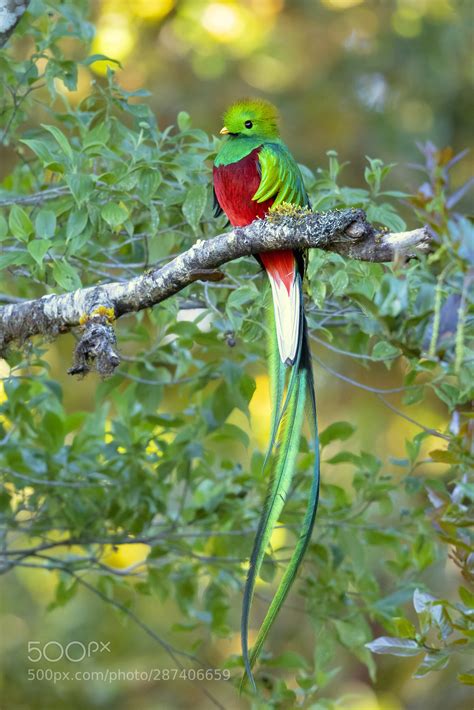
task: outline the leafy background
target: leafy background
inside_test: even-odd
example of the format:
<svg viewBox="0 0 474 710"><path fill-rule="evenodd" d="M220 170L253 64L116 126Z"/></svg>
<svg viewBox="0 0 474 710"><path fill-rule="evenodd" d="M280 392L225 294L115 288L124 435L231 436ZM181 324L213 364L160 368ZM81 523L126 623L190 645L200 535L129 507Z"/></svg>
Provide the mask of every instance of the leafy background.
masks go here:
<svg viewBox="0 0 474 710"><path fill-rule="evenodd" d="M469 188L467 58L468 4L444 1L383 3L336 0L286 4L270 0L232 2L34 2L0 58L0 261L3 304L104 281L126 279L226 228L212 218L209 168L218 143L219 115L226 103L241 94L263 94L281 106L288 143L301 162L314 209L362 205L372 220L394 231L429 223L437 246L426 260L389 266L350 262L332 254L311 252L307 275L307 309L311 328L324 465L320 514L304 570L270 640L260 670L260 687L268 706L388 710L468 707L470 617L472 613L472 414L472 228L466 216ZM73 335L12 350L1 363L0 450L2 536L2 695L8 708L100 708L209 707L216 701L225 707L264 706L236 689L241 675L238 627L245 566L266 486L260 472L269 428L264 315L268 294L256 262L246 258L225 266L223 281L198 283L151 311L122 319L116 324L123 363L109 380L69 378ZM303 512L312 453L303 439L293 495L266 557L253 620L261 618ZM71 671L174 669L223 669L233 680L28 681L28 669ZM110 641L111 654L94 654L79 664L27 661L29 643Z"/></svg>

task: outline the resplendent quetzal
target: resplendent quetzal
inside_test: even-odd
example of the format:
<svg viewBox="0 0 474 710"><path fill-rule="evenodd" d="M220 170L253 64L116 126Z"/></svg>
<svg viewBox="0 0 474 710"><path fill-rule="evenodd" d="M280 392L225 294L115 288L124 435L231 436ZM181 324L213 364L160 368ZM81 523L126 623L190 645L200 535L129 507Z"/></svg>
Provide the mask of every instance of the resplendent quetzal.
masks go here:
<svg viewBox="0 0 474 710"><path fill-rule="evenodd" d="M269 630L291 587L310 540L318 502L319 488L319 457L315 399L306 322L303 307L302 281L304 274L304 255L296 250L262 252L257 258L265 269L270 280L274 307L274 333L269 360L273 404L271 440L264 466L276 448L271 480L253 547L244 594L241 624L242 650L246 673L255 689L252 667L258 657ZM277 110L271 103L260 99L245 99L236 102L224 113L224 126L220 132L226 136L215 160L213 172L216 216L224 211L233 227L243 227L264 216L276 206L285 203L301 207L310 206L298 165L280 137ZM296 546L260 629L254 647L249 652L248 641L249 616L256 582L272 532L279 518L291 485L306 408L310 415L316 447L314 468L307 509Z"/></svg>

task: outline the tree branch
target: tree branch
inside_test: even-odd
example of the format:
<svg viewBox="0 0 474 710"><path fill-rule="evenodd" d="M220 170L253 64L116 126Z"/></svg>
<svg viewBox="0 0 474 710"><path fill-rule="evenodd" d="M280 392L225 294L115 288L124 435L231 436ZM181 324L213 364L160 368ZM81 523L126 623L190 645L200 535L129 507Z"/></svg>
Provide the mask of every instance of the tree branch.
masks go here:
<svg viewBox="0 0 474 710"><path fill-rule="evenodd" d="M75 362L70 374L84 373L91 369L92 362L101 374L109 374L119 363L120 359L115 349L115 336L111 324L113 320L125 314L149 308L177 293L194 281L221 277L214 271L223 264L241 257L273 250L319 248L364 261L379 262L391 261L400 256L409 257L428 251L430 238L426 227L407 232L395 233L380 232L367 222L365 214L361 209L331 210L324 213L294 213L274 212L266 220L257 220L247 227L238 228L205 241L200 240L188 250L165 265L125 282L113 282L60 295L48 295L36 300L9 304L0 309L0 354L12 342L22 343L32 336L40 334L52 338L79 325L84 326L84 332L76 349Z"/></svg>
<svg viewBox="0 0 474 710"><path fill-rule="evenodd" d="M0 0L0 48L5 44L28 7L30 0Z"/></svg>

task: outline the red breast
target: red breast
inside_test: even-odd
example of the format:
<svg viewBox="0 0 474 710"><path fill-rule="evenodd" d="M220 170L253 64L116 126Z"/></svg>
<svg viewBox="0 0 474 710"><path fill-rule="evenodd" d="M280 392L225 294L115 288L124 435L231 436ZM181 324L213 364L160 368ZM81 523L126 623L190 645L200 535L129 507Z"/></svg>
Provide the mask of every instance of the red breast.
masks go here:
<svg viewBox="0 0 474 710"><path fill-rule="evenodd" d="M261 203L251 200L259 186L261 178L258 168L258 154L261 148L256 148L248 155L239 161L228 165L214 166L213 172L214 186L218 202L227 216L232 226L246 226L257 218L263 218L273 203L273 198Z"/></svg>
<svg viewBox="0 0 474 710"><path fill-rule="evenodd" d="M227 216L232 226L246 226L256 219L264 217L274 202L274 197L260 204L252 199L260 184L261 177L258 167L258 155L261 148L256 148L248 155L239 161L228 165L214 166L213 172L214 186L217 199L221 207ZM295 259L292 251L276 251L259 255L262 262L269 276L279 282L283 282L289 295L295 276Z"/></svg>

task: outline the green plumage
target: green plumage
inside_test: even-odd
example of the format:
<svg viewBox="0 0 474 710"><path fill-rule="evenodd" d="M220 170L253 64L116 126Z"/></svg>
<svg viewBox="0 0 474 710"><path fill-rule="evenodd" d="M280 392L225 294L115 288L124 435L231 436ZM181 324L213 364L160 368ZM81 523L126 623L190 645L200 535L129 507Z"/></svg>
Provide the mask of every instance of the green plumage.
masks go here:
<svg viewBox="0 0 474 710"><path fill-rule="evenodd" d="M280 142L265 143L258 156L261 172L261 180L260 185L253 198L256 202L263 202L274 197L273 207L285 201L298 206L304 206L308 204L308 199L300 171L292 155L284 143Z"/></svg>
<svg viewBox="0 0 474 710"><path fill-rule="evenodd" d="M315 461L309 499L298 542L261 626L256 640L249 657L249 666L252 668L260 653L269 631L292 586L310 540L316 514L319 496L320 472L319 446L316 413L316 405L311 371L304 367L298 376L298 383L293 397L296 401L295 407L299 410L304 408L307 396L309 400L309 412L311 424L315 433ZM298 441L289 441L288 446L298 446ZM293 438L293 432L285 432L286 437ZM300 429L297 433L298 437L301 432L301 424Z"/></svg>
<svg viewBox="0 0 474 710"><path fill-rule="evenodd" d="M249 658L248 651L248 623L255 585L273 530L281 513L287 497L291 483L298 450L303 420L306 383L303 376L299 380L290 397L282 426L280 446L277 460L257 532L252 552L243 603L241 632L244 661L247 674L255 688L251 668L258 655L254 648ZM275 616L269 620L268 613L263 623L267 628L267 633Z"/></svg>
<svg viewBox="0 0 474 710"><path fill-rule="evenodd" d="M276 336L276 323L273 309L268 309L272 320L269 360L269 368L273 408L270 441L264 464L264 473L272 466L272 474L253 546L243 600L241 623L242 652L246 674L256 690L252 668L260 653L269 631L290 590L310 540L317 507L319 490L319 446L316 421L316 408L302 292L303 260L297 253L284 252L277 268L278 258L266 263L263 254L261 260L270 275L284 283L289 295L291 288L297 288L296 311L298 328L291 331L295 350L291 350L291 358L282 357L281 342ZM232 225L244 225L266 214L268 210L284 202L299 206L309 206L309 201L298 165L279 135L276 107L263 100L246 99L235 104L225 113L223 133L228 135L215 160L214 183L217 206L223 204ZM306 410L313 427L316 455L307 509L296 546L259 631L254 647L249 651L248 640L249 621L255 586L273 530L281 514L291 487ZM282 311L278 311L278 328L295 321L280 319ZM255 159L243 160L255 151ZM293 363L289 371L283 362Z"/></svg>
<svg viewBox="0 0 474 710"><path fill-rule="evenodd" d="M250 99L237 102L223 115L224 125L230 136L238 135L238 140L227 140L221 147L214 163L216 167L238 162L257 148L261 148L258 157L261 176L260 186L253 197L255 201L260 203L274 197L274 206L286 202L299 206L308 205L308 198L298 166L290 151L280 137L277 122L278 118L275 107L263 100ZM245 128L246 121L252 124L250 128Z"/></svg>

